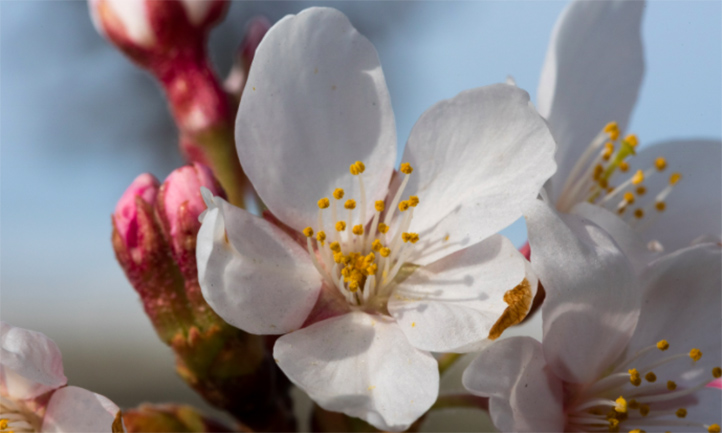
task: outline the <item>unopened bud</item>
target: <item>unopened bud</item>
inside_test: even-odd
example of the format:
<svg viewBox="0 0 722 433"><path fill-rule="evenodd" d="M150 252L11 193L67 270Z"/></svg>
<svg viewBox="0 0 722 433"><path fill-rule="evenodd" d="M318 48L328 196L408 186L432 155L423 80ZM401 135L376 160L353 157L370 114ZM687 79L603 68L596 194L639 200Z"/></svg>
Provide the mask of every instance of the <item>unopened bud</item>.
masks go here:
<svg viewBox="0 0 722 433"><path fill-rule="evenodd" d="M133 60L145 67L154 67L153 63L170 61L175 57L181 57L197 50L203 51L209 30L222 19L229 4L224 0L209 0L205 1L187 0L89 0L90 15L98 32L105 37Z"/></svg>
<svg viewBox="0 0 722 433"><path fill-rule="evenodd" d="M206 210L206 205L201 195L201 187L207 188L216 196L226 197L224 192L208 167L199 164L192 164L176 169L169 175L160 188L156 208L157 215L174 260L184 278L186 296L196 317L196 323L204 329L213 324L221 326L226 326L225 322L217 316L203 298L198 280L198 275L196 257L196 238L201 225L199 221L199 215Z"/></svg>
<svg viewBox="0 0 722 433"><path fill-rule="evenodd" d="M257 48L263 38L272 25L264 16L258 16L253 18L247 23L244 37L236 53L233 66L224 83L225 90L239 99L248 76L249 70Z"/></svg>
<svg viewBox="0 0 722 433"><path fill-rule="evenodd" d="M112 216L113 230L112 239L116 257L132 285L139 294L146 312L162 340L169 344L175 333L184 331L191 324L192 316L188 308L184 292L184 281L175 263L172 259L161 229L154 216L154 205L159 189L158 181L151 174L142 174L136 178L121 197Z"/></svg>
<svg viewBox="0 0 722 433"><path fill-rule="evenodd" d="M162 431L167 432L229 432L233 431L222 424L203 415L191 406L174 404L151 404L145 403L136 408L124 410L122 414L127 433Z"/></svg>

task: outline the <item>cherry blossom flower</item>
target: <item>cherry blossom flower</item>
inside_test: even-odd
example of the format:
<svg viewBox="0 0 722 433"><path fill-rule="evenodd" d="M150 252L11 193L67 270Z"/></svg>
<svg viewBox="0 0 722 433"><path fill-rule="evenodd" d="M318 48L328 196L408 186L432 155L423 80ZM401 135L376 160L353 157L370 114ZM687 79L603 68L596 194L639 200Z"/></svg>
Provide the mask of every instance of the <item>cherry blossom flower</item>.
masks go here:
<svg viewBox="0 0 722 433"><path fill-rule="evenodd" d="M322 407L364 419L380 429L404 430L437 400L439 376L436 362L429 352L468 352L499 336L504 329L525 317L536 289L536 278L527 273L526 262L508 240L494 233L516 220L554 170L554 143L543 120L530 105L527 93L505 84L470 90L437 104L423 114L411 132L398 173L393 171L396 159L396 128L388 92L376 51L339 11L326 8L313 8L283 19L271 28L257 49L237 116L236 145L244 169L269 211L263 220L204 191L208 207L198 236L197 251L200 284L209 305L230 324L255 334L285 334L275 343L274 356L283 372Z"/></svg>
<svg viewBox="0 0 722 433"><path fill-rule="evenodd" d="M706 385L722 375L721 360L722 320L720 315L722 260L720 245L706 244L681 249L653 262L641 277L637 277L624 255L608 235L590 221L571 216L560 216L541 200L529 210L527 220L532 251L532 264L547 292L542 312L544 336L542 343L527 337L514 337L494 343L483 350L464 373L463 383L473 394L490 397L490 414L497 427L504 432L543 431L626 431L638 433L642 431L720 431L722 392Z"/></svg>
<svg viewBox="0 0 722 433"><path fill-rule="evenodd" d="M546 186L550 198L561 212L582 211L585 217L594 219L597 224L620 224L613 219L622 219L640 239L642 250L636 251L639 262L647 262L657 256L649 252L671 251L688 246L699 236L711 236L718 241L722 235L722 169L719 162L722 158L722 144L719 140L677 139L654 144L637 151L639 140L635 134L624 135L642 83L644 69L641 24L645 2L624 0L591 2L573 1L564 11L553 30L538 89L538 110L547 121L558 145L557 158L558 170Z"/></svg>
<svg viewBox="0 0 722 433"><path fill-rule="evenodd" d="M81 388L66 385L67 380L63 372L61 354L55 343L41 333L11 326L4 322L0 322L0 343L1 347L0 368L0 431L25 432L112 432L124 431L119 408L107 398Z"/></svg>

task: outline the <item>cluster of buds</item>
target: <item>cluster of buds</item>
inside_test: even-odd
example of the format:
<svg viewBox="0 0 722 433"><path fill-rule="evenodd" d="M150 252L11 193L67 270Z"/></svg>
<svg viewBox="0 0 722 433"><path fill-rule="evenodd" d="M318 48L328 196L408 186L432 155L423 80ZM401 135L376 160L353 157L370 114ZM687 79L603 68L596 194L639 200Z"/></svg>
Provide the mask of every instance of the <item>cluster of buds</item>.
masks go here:
<svg viewBox="0 0 722 433"><path fill-rule="evenodd" d="M215 195L226 196L208 167L196 163L174 170L161 185L151 174L142 174L136 178L120 199L112 218L113 230L112 240L117 259L140 297L146 312L159 336L176 353L176 370L181 377L210 403L231 413L237 419L251 429L289 429L284 399L279 397L287 383L277 370L262 337L249 334L230 326L211 309L202 296L198 280L195 250L197 233L200 228L199 217L206 207L200 193L201 186L207 188Z"/></svg>
<svg viewBox="0 0 722 433"><path fill-rule="evenodd" d="M251 22L245 39L240 46L237 63L241 66L234 68L231 93L226 92L212 67L207 50L209 31L222 20L230 4L225 0L194 1L190 0L89 0L90 12L96 29L136 64L153 74L165 91L175 120L180 132L180 149L188 161L201 163L210 167L225 189L232 203L242 206L248 184L240 166L233 141L233 127L240 91L255 50L269 26L267 21L258 19Z"/></svg>

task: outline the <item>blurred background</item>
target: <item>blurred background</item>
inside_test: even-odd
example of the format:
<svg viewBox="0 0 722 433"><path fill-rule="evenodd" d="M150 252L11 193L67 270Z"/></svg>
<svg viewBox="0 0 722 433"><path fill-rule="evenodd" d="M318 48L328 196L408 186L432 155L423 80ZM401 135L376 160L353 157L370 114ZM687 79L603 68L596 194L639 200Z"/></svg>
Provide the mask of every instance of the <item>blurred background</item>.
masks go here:
<svg viewBox="0 0 722 433"><path fill-rule="evenodd" d="M41 2L0 1L0 314L3 321L45 333L60 346L70 383L97 391L126 407L145 402L182 401L202 406L201 400L174 374L172 353L157 338L135 294L115 260L110 241L110 216L119 197L136 175L149 171L161 180L183 162L177 150L176 132L162 95L150 76L135 67L95 32L83 1ZM378 50L394 106L400 147L423 111L436 102L466 89L506 80L509 74L534 97L551 30L566 1L489 2L373 2L322 3L342 10ZM647 73L629 130L638 134L643 145L670 138L720 138L722 134L722 2L669 1L648 3L643 28ZM221 76L228 72L235 48L242 38L247 20L260 13L274 22L286 14L296 13L313 2L234 2L224 23L211 34L211 54ZM517 246L527 238L522 221L504 231ZM541 335L534 320L525 332ZM479 428L478 420L455 429ZM447 421L438 421L426 427L431 430Z"/></svg>

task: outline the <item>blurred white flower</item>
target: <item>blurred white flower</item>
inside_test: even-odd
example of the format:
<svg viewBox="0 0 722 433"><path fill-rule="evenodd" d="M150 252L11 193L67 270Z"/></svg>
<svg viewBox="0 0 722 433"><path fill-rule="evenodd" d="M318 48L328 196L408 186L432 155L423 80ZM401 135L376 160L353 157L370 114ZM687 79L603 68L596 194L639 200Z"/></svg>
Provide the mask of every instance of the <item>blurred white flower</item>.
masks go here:
<svg viewBox="0 0 722 433"><path fill-rule="evenodd" d="M397 147L395 123L388 91L375 49L338 10L315 7L281 20L268 32L256 51L237 117L236 141L241 164L269 211L263 220L206 193L208 209L198 236L197 252L200 282L207 302L229 323L253 334L288 334L278 339L273 354L282 370L323 408L362 418L380 429L403 430L426 411L437 398L439 376L436 362L429 352L464 352L480 346L526 316L536 289L536 278L526 273L526 262L509 241L495 233L516 220L554 170L552 137L523 90L502 84L467 91L431 107L417 122L407 143L400 171L394 174Z"/></svg>
<svg viewBox="0 0 722 433"><path fill-rule="evenodd" d="M61 354L55 343L41 333L14 327L4 322L0 322L0 344L1 348L0 367L0 430L17 432L113 432L124 431L119 408L107 398L78 387L66 386L67 380L63 372Z"/></svg>
<svg viewBox="0 0 722 433"><path fill-rule="evenodd" d="M598 1L594 2L577 0L568 5L557 22L551 38L538 89L538 110L547 121L558 145L556 157L558 169L546 186L550 198L559 211L579 213L601 225L611 233L633 260L636 268L652 260L662 250L671 251L688 246L699 236L711 236L715 239L722 237L722 143L718 140L684 139L666 141L636 150L638 140L635 135L624 135L641 85L644 71L641 25L645 2L632 0Z"/></svg>
<svg viewBox="0 0 722 433"><path fill-rule="evenodd" d="M540 200L528 211L527 222L534 259L532 264L547 292L542 311L544 336L542 343L527 337L515 337L497 342L482 351L464 373L463 383L473 394L490 397L490 414L497 427L503 432L622 431L720 431L722 392L706 385L722 375L721 362L722 319L719 313L722 267L720 246L711 244L688 247L654 261L640 278L636 277L627 259L607 234L589 222L572 216L561 216Z"/></svg>

